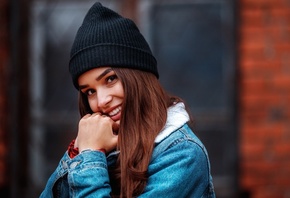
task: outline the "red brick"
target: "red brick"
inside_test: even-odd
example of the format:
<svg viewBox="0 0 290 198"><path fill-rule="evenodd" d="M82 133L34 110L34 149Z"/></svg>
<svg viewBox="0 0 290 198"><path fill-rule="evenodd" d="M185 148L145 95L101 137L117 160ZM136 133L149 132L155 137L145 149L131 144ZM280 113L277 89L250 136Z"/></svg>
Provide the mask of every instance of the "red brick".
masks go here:
<svg viewBox="0 0 290 198"><path fill-rule="evenodd" d="M272 142L280 142L283 138L285 134L285 130L287 127L283 122L281 123L269 123L269 121L265 120L263 120L257 123L258 122L251 122L251 120L244 120L243 124L241 127L242 131L243 129L243 133L241 136L243 142L242 143L241 141L242 145L247 144L248 146L248 150L250 149L252 145L250 144L255 144L259 143L264 144L271 141ZM258 148L262 148L261 144L260 146ZM252 147L255 148L257 147Z"/></svg>
<svg viewBox="0 0 290 198"><path fill-rule="evenodd" d="M281 71L282 64L281 60L272 59L268 59L264 57L264 59L257 54L255 57L254 53L250 55L246 54L243 54L245 55L240 57L244 58L240 61L242 67L241 72L242 73L244 78L256 78L254 77L262 78L266 80L271 76ZM253 56L251 57L246 57L248 56Z"/></svg>
<svg viewBox="0 0 290 198"><path fill-rule="evenodd" d="M284 74L272 68L272 75L271 72L271 67L264 69L267 71L263 71L263 68L257 69L259 68L248 69L248 74L244 76L243 80L240 82L241 90L241 94L240 101L243 107L249 106L249 104L252 109L254 104L254 106L267 105L267 106L280 105L278 106L284 105L286 108L289 103L288 100L290 93L290 74ZM259 69L261 71L259 74ZM252 75L249 73L252 72Z"/></svg>
<svg viewBox="0 0 290 198"><path fill-rule="evenodd" d="M241 12L240 21L240 25L243 26L252 26L259 27L263 26L264 20L263 22L264 16L263 10L259 9L248 9L246 10Z"/></svg>
<svg viewBox="0 0 290 198"><path fill-rule="evenodd" d="M290 165L290 148L289 139L288 142L282 142L282 141L277 144L273 146L273 153L274 151L281 160L285 160L288 161L288 165ZM290 166L288 166L289 173L290 175Z"/></svg>
<svg viewBox="0 0 290 198"><path fill-rule="evenodd" d="M289 174L288 173L288 177L283 176L285 177L284 178L278 177L276 181L275 179L275 183L277 187L278 186L283 189L283 188L285 189L289 188L290 184Z"/></svg>
<svg viewBox="0 0 290 198"><path fill-rule="evenodd" d="M263 188L257 189L257 190L254 195L253 197L256 198L285 198L285 197L282 191L278 188L271 185L267 186L269 187Z"/></svg>
<svg viewBox="0 0 290 198"><path fill-rule="evenodd" d="M241 17L240 21L242 27L257 27L261 28L278 27L282 25L288 25L289 20L289 15L290 7L279 7L267 8L263 8L259 7L261 8L248 9L244 11L241 12Z"/></svg>
<svg viewBox="0 0 290 198"><path fill-rule="evenodd" d="M249 171L246 171L250 173L254 176L258 176L263 178L263 179L267 178L267 181L263 180L262 180L265 186L266 185L271 183L275 183L273 181L276 175L277 175L280 177L279 173L281 169L281 165L278 162L265 160L257 160L255 161L251 159L242 163L244 169Z"/></svg>
<svg viewBox="0 0 290 198"><path fill-rule="evenodd" d="M264 92L269 89L270 83L266 80L261 77L252 78L248 77L248 79L244 79L241 83L241 85L243 88L243 92L244 97L246 97L250 95L256 95L262 92ZM271 96L271 98L276 98L275 96Z"/></svg>
<svg viewBox="0 0 290 198"><path fill-rule="evenodd" d="M243 185L243 188L248 189L257 188L257 186L263 185L264 181L265 180L259 177L258 179L252 179L254 178L252 174L246 173L245 173L241 175L241 179L240 182L242 187Z"/></svg>
<svg viewBox="0 0 290 198"><path fill-rule="evenodd" d="M251 162L252 163L256 161L259 161L263 159L264 157L265 146L263 142L264 141L261 141L262 138L261 133L259 133L260 137L259 139L255 139L258 141L254 142L252 139L248 141L249 142L244 141L242 146L240 147L241 149L241 155L243 160L241 163L241 164L245 164L246 162L250 160ZM255 134L257 134L256 132Z"/></svg>
<svg viewBox="0 0 290 198"><path fill-rule="evenodd" d="M287 39L289 38L287 34L289 31L287 27L285 26L281 26L281 24L277 23L275 24L268 24L261 27L244 27L243 31L242 29L240 33L240 34L244 34L240 36L241 41L246 42L242 44L250 44L250 42L258 43L263 46L267 46L270 42L270 44L275 44L275 42L280 42L285 41L285 37ZM262 38L257 38L260 36Z"/></svg>
<svg viewBox="0 0 290 198"><path fill-rule="evenodd" d="M269 175L262 172L260 168L256 169L256 168L254 169L250 169L249 171L245 171L245 172L241 174L242 178L241 182L244 187L252 189L257 189L271 184L270 177ZM257 164L257 166L258 166L264 163L259 163L261 164ZM247 170L246 168L245 170Z"/></svg>
<svg viewBox="0 0 290 198"><path fill-rule="evenodd" d="M265 32L265 28L261 26L255 26L245 25L240 27L242 28L238 30L240 44L239 48L241 49L241 47L244 48L244 45L249 44L253 45L254 46L264 46Z"/></svg>
<svg viewBox="0 0 290 198"><path fill-rule="evenodd" d="M286 6L275 7L269 10L270 13L272 18L276 19L280 20L278 19L283 19L290 20L290 11L289 13L290 9L290 5Z"/></svg>
<svg viewBox="0 0 290 198"><path fill-rule="evenodd" d="M255 87L254 86L251 92L246 92L244 88L244 95L240 97L242 98L241 99L240 102L242 102L242 105L243 111L247 111L251 113L256 113L253 111L261 110L259 111L270 110L266 107L270 107L273 105L275 106L279 101L280 103L280 99L279 95L278 95L273 92L268 91L264 89L260 90L256 89L254 89ZM259 86L267 86L266 84L264 85L263 84ZM247 96L245 93L248 93Z"/></svg>
<svg viewBox="0 0 290 198"><path fill-rule="evenodd" d="M274 76L272 82L272 89L278 91L276 92L286 93L290 94L290 75L278 74Z"/></svg>

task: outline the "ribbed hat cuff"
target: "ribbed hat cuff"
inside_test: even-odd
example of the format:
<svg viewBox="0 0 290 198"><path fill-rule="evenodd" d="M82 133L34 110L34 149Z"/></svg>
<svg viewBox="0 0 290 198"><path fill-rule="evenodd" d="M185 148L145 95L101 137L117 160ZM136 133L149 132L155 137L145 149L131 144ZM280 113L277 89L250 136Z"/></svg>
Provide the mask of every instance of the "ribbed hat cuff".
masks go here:
<svg viewBox="0 0 290 198"><path fill-rule="evenodd" d="M100 44L102 45L97 45L86 48L78 52L70 58L69 69L70 73L72 74L74 86L78 89L78 77L83 73L91 69L104 66L119 67L137 69L153 73L158 78L157 64L156 60L153 55L142 50L126 46L113 44Z"/></svg>

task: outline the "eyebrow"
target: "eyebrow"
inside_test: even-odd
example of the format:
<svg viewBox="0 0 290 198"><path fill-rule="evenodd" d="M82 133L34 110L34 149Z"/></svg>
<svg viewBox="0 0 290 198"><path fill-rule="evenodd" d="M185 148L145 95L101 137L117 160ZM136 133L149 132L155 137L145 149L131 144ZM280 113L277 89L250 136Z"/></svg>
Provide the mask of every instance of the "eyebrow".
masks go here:
<svg viewBox="0 0 290 198"><path fill-rule="evenodd" d="M109 68L107 69L100 74L96 79L96 81L99 81L100 80L110 72L113 71L112 68ZM80 85L79 88L79 90L81 90L88 87L88 85Z"/></svg>
<svg viewBox="0 0 290 198"><path fill-rule="evenodd" d="M96 78L97 81L101 80L102 78L110 72L113 71L112 68L109 68L107 69Z"/></svg>

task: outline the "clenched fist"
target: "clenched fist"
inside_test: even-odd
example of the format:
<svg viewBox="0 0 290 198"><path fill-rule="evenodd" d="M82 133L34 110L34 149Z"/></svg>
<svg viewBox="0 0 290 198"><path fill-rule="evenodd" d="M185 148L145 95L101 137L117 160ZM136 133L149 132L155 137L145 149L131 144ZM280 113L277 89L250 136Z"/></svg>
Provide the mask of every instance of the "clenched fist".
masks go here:
<svg viewBox="0 0 290 198"><path fill-rule="evenodd" d="M118 139L118 136L113 133L118 130L119 125L116 123L110 118L99 113L95 113L93 114L88 114L86 115L80 120L79 125L78 133L75 144L75 147L78 147L80 153L81 151L88 149L96 150L101 149L105 149L106 152L109 152L116 148Z"/></svg>

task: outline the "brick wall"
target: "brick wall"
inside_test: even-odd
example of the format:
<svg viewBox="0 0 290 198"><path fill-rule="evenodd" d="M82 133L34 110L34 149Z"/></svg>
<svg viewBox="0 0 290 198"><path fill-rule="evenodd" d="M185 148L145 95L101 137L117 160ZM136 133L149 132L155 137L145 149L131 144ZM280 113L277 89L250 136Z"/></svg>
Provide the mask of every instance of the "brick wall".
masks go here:
<svg viewBox="0 0 290 198"><path fill-rule="evenodd" d="M3 194L4 191L6 191L8 185L7 166L6 162L7 162L7 133L8 126L7 123L8 119L7 118L7 86L6 82L7 82L8 59L8 5L8 0L0 0L0 57L0 194Z"/></svg>
<svg viewBox="0 0 290 198"><path fill-rule="evenodd" d="M241 125L240 134L240 184L242 189L250 194L254 198L283 198L290 197L290 0L240 0L238 9L240 14L238 27L239 37L239 46L238 50L241 79L240 84L240 121Z"/></svg>

